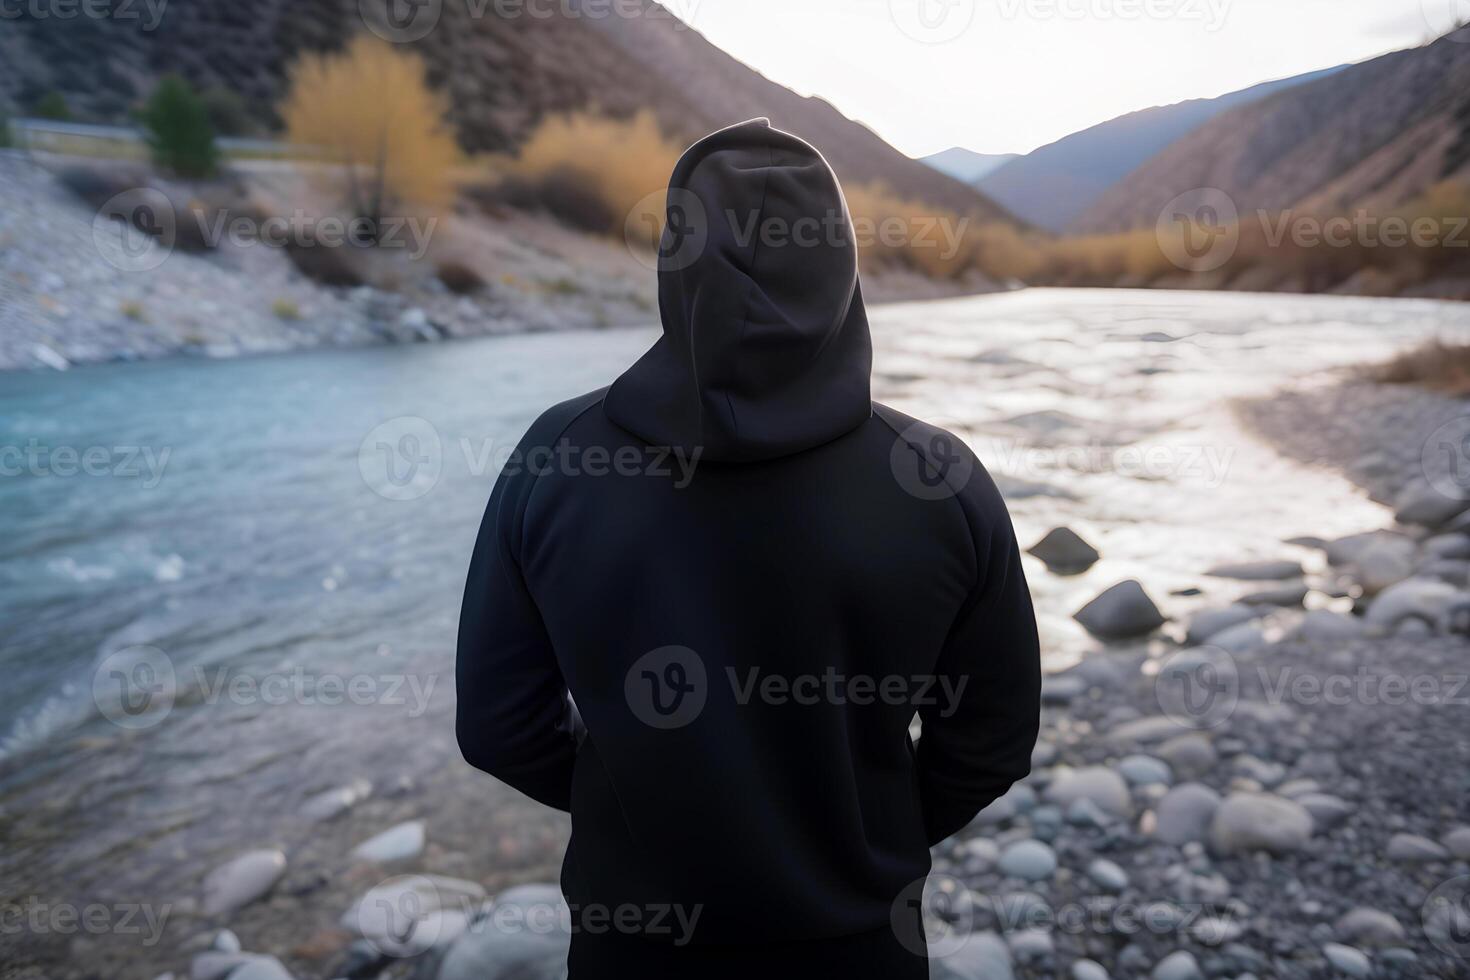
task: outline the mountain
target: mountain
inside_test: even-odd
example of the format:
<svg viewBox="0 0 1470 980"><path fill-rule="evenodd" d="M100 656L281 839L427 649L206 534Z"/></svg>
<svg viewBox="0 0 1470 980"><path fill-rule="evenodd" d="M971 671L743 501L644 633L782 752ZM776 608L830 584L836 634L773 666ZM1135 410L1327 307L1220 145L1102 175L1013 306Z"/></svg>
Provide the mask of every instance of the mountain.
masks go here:
<svg viewBox="0 0 1470 980"><path fill-rule="evenodd" d="M511 150L545 115L591 109L619 117L650 107L668 134L688 142L713 129L762 114L818 146L846 181L882 181L903 196L991 221L1011 218L967 183L933 173L821 99L798 96L727 55L658 4L644 0L641 16L626 16L626 3L613 13L599 0L563 0L556 15L534 14L513 4L435 3L408 8L438 10L438 24L423 37L405 44L425 58L432 83L446 93L461 145L470 152ZM21 5L0 34L0 108L22 113L48 92L63 92L76 117L97 122L122 122L164 73L180 73L198 89L222 89L238 94L249 114L267 131L280 124L275 114L290 63L303 51L336 50L364 26L366 14L380 24L384 0L194 0L166 5L156 25L141 16L60 19Z"/></svg>
<svg viewBox="0 0 1470 980"><path fill-rule="evenodd" d="M1070 228L1079 232L1104 232L1153 225L1163 207L1176 195L1201 186L1221 189L1231 197L1241 213L1296 208L1308 211L1397 205L1445 179L1470 173L1470 28L1456 36L1447 36L1425 46L1393 53L1347 68L1333 77L1285 91L1221 115L1168 147L1103 195Z"/></svg>
<svg viewBox="0 0 1470 980"><path fill-rule="evenodd" d="M970 184L974 184L1000 167L1019 158L1019 154L982 154L960 147L954 147L918 159L925 164L960 181Z"/></svg>
<svg viewBox="0 0 1470 980"><path fill-rule="evenodd" d="M1172 143L1223 112L1320 79L1342 70L1334 68L1270 82L1212 99L1198 99L1134 112L1076 133L1003 165L978 181L978 188L1019 217L1049 230L1061 232L1125 176Z"/></svg>

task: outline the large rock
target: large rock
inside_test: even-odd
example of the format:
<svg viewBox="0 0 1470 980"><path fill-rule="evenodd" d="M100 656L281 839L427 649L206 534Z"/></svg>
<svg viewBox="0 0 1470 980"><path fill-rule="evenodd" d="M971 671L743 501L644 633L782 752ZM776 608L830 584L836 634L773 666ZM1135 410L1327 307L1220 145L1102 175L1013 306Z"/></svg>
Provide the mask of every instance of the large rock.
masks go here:
<svg viewBox="0 0 1470 980"><path fill-rule="evenodd" d="M570 935L570 921L559 889L551 885L527 885L511 889L497 898L491 910L473 923L448 949L439 965L435 980L562 980L566 975Z"/></svg>
<svg viewBox="0 0 1470 980"><path fill-rule="evenodd" d="M1215 812L1210 829L1210 842L1217 853L1232 854L1259 850L1279 854L1297 850L1306 845L1313 831L1313 821L1308 811L1299 803L1269 794L1238 792L1230 795Z"/></svg>
<svg viewBox="0 0 1470 980"><path fill-rule="evenodd" d="M1213 577L1226 578L1244 581L1266 581L1298 578L1305 574L1300 562L1285 560L1272 561L1268 560L1221 565L1209 570L1206 574Z"/></svg>
<svg viewBox="0 0 1470 980"><path fill-rule="evenodd" d="M352 852L352 857L361 860L384 863L415 857L423 851L426 841L425 823L421 819L397 825L358 845Z"/></svg>
<svg viewBox="0 0 1470 980"><path fill-rule="evenodd" d="M1447 523L1470 507L1470 501L1442 494L1427 481L1415 481L1404 487L1394 502L1396 522L1402 524L1436 528Z"/></svg>
<svg viewBox="0 0 1470 980"><path fill-rule="evenodd" d="M1048 532L1040 541L1029 549L1029 553L1041 560L1054 573L1065 575L1079 574L1085 571L1099 560L1100 555L1094 548L1068 527L1057 527Z"/></svg>
<svg viewBox="0 0 1470 980"><path fill-rule="evenodd" d="M1165 618L1137 580L1125 580L1104 591L1076 613L1073 617L1095 636L1105 640L1123 640L1144 635L1164 624Z"/></svg>
<svg viewBox="0 0 1470 980"><path fill-rule="evenodd" d="M266 894L286 872L287 862L284 852L274 849L262 849L245 853L211 871L205 878L203 884L202 910L206 916L228 915Z"/></svg>
<svg viewBox="0 0 1470 980"><path fill-rule="evenodd" d="M1132 809L1129 789L1123 777L1113 770L1105 767L1095 766L1061 772L1044 791L1044 798L1049 802L1065 807L1081 799L1088 799L1104 811L1118 817L1125 817L1131 814Z"/></svg>
<svg viewBox="0 0 1470 980"><path fill-rule="evenodd" d="M1211 823L1221 803L1221 796L1210 787L1197 783L1185 783L1170 789L1157 803L1154 810L1155 824L1154 835L1165 842L1176 845L1205 840Z"/></svg>
<svg viewBox="0 0 1470 980"><path fill-rule="evenodd" d="M1387 631L1396 630L1407 619L1418 620L1431 629L1442 628L1450 611L1467 598L1466 594L1443 582L1425 578L1412 578L1400 582L1384 590L1369 607L1365 619L1369 625Z"/></svg>
<svg viewBox="0 0 1470 980"><path fill-rule="evenodd" d="M1380 545L1387 549L1397 549L1403 554L1412 557L1415 549L1414 541L1406 535L1395 531L1380 530L1355 534L1337 539L1327 544L1326 553L1329 563L1336 566L1347 566L1356 563L1369 548Z"/></svg>
<svg viewBox="0 0 1470 980"><path fill-rule="evenodd" d="M1373 595L1409 577L1413 572L1415 552L1415 545L1411 540L1395 535L1381 535L1368 540L1363 548L1355 552L1351 565L1353 577L1358 581L1365 594Z"/></svg>

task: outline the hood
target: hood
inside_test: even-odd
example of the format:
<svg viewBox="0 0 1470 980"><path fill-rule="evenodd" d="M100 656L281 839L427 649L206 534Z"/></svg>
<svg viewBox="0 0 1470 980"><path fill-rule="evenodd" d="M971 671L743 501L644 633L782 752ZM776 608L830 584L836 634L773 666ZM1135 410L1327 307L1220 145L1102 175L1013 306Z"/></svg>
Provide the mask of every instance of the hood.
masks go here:
<svg viewBox="0 0 1470 980"><path fill-rule="evenodd" d="M700 452L703 459L738 462L777 458L827 442L859 426L870 414L871 340L858 280L856 243L845 201L834 173L817 150L760 118L713 133L690 147L675 166L667 194L665 228L659 252L659 299L663 333L651 349L611 386L603 406L610 420L648 444Z"/></svg>

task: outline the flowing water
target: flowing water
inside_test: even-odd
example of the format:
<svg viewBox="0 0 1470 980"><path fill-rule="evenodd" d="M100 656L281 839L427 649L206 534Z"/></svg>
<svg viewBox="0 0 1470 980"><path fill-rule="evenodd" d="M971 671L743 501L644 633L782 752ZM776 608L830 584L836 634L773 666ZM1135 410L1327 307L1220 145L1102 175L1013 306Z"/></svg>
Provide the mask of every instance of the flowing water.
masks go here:
<svg viewBox="0 0 1470 980"><path fill-rule="evenodd" d="M653 329L508 337L435 346L307 353L230 361L172 360L0 377L0 620L5 624L0 656L0 812L15 819L0 821L0 874L29 889L151 888L149 869L289 837L292 816L306 794L362 774L383 787L443 769L463 776L451 736L454 631L468 553L500 459L545 406L609 382L654 338ZM1238 428L1228 402L1291 384L1331 383L1343 366L1378 358L1423 336L1470 333L1470 308L1432 302L1151 292L1033 291L873 309L876 399L962 431L1005 491L1023 545L1066 523L1098 547L1104 558L1085 575L1060 579L1027 560L1051 670L1095 649L1069 616L1096 592L1124 578L1139 578L1168 613L1229 596L1186 599L1170 593L1211 584L1201 571L1222 561L1307 555L1281 543L1291 535L1348 533L1381 525L1386 513L1339 477L1284 460ZM118 695L128 680L150 695L139 701ZM183 888L182 872L157 887Z"/></svg>

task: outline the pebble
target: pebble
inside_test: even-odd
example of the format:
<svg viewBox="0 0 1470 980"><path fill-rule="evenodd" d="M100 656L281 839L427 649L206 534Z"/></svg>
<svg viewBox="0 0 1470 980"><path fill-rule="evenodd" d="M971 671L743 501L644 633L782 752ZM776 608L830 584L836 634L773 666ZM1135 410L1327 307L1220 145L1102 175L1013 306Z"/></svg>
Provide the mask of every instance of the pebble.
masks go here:
<svg viewBox="0 0 1470 980"><path fill-rule="evenodd" d="M361 860L384 863L415 857L423 851L426 843L426 829L424 820L414 820L397 825L358 845L352 852L352 857Z"/></svg>
<svg viewBox="0 0 1470 980"><path fill-rule="evenodd" d="M1055 853L1050 846L1038 840L1028 839L1011 844L1003 850L997 863L997 867L1003 874L1031 881L1035 881L1050 877L1057 867L1057 859Z"/></svg>
<svg viewBox="0 0 1470 980"><path fill-rule="evenodd" d="M1055 954L1055 947L1051 933L1047 930L1039 928L1030 928L1014 931L1007 935L1007 943L1013 956L1024 963L1046 960Z"/></svg>
<svg viewBox="0 0 1470 980"><path fill-rule="evenodd" d="M1323 947L1323 954L1334 969L1352 978L1365 978L1371 975L1371 964L1367 956L1359 950L1349 946L1335 943L1326 943Z"/></svg>
<svg viewBox="0 0 1470 980"><path fill-rule="evenodd" d="M1424 837L1405 833L1394 834L1388 843L1386 853L1389 859L1404 862L1424 862L1444 860L1449 857L1449 851L1435 842Z"/></svg>
<svg viewBox="0 0 1470 980"><path fill-rule="evenodd" d="M1070 970L1071 980L1110 980L1109 973L1098 962L1088 959L1080 959L1073 963Z"/></svg>
<svg viewBox="0 0 1470 980"><path fill-rule="evenodd" d="M1462 860L1470 860L1470 826L1459 826L1452 830L1444 839L1444 847L1456 858Z"/></svg>
<svg viewBox="0 0 1470 980"><path fill-rule="evenodd" d="M1305 846L1313 831L1313 820L1308 811L1299 803L1270 794L1239 792L1228 796L1214 814L1209 831L1210 842L1216 853L1231 854L1252 851L1265 851L1278 854L1297 850Z"/></svg>
<svg viewBox="0 0 1470 980"><path fill-rule="evenodd" d="M301 812L304 817L315 822L325 822L336 818L369 796L372 790L372 783L364 779L358 779L344 786L324 791L308 799L301 807Z"/></svg>
<svg viewBox="0 0 1470 980"><path fill-rule="evenodd" d="M285 874L287 862L284 852L274 849L264 849L247 852L216 868L205 877L203 884L202 912L207 916L228 915L265 895Z"/></svg>
<svg viewBox="0 0 1470 980"><path fill-rule="evenodd" d="M1354 811L1353 805L1333 795L1313 792L1293 797L1311 815L1315 827L1323 829L1332 829L1346 821Z"/></svg>
<svg viewBox="0 0 1470 980"><path fill-rule="evenodd" d="M1218 754L1209 736L1201 733L1190 733L1167 739L1157 750L1157 754L1168 763L1175 772L1189 777L1200 776L1214 768L1218 761Z"/></svg>
<svg viewBox="0 0 1470 980"><path fill-rule="evenodd" d="M1117 765L1117 770L1129 784L1139 786L1156 784L1169 785L1172 781L1172 770L1166 762L1151 756L1135 754L1123 758Z"/></svg>
<svg viewBox="0 0 1470 980"><path fill-rule="evenodd" d="M1300 562L1285 560L1268 560L1221 565L1209 570L1204 574L1214 577L1248 581L1265 581L1300 578L1304 573Z"/></svg>
<svg viewBox="0 0 1470 980"><path fill-rule="evenodd" d="M1199 783L1184 783L1169 790L1160 800L1154 810L1155 821L1154 834L1157 838L1170 844L1181 845L1191 841L1204 841L1207 837L1210 825L1221 804L1221 797L1214 789Z"/></svg>
<svg viewBox="0 0 1470 980"><path fill-rule="evenodd" d="M1404 941L1405 929L1393 916L1377 909L1359 906L1338 918L1333 928L1336 936L1348 943L1359 942L1374 945L1386 945Z"/></svg>
<svg viewBox="0 0 1470 980"><path fill-rule="evenodd" d="M1028 549L1029 553L1041 560L1054 573L1064 575L1083 573L1100 559L1100 553L1069 527L1056 527L1049 531L1039 542Z"/></svg>
<svg viewBox="0 0 1470 980"><path fill-rule="evenodd" d="M1101 765L1060 772L1043 793L1046 801L1066 807L1081 799L1090 800L1104 811L1118 817L1126 817L1132 813L1132 804L1128 786L1123 777L1113 770Z"/></svg>
<svg viewBox="0 0 1470 980"><path fill-rule="evenodd" d="M1005 941L993 932L981 932L970 935L958 949L930 959L930 980L1014 980L1011 952ZM441 975L440 980L460 980L460 978L446 978Z"/></svg>
<svg viewBox="0 0 1470 980"><path fill-rule="evenodd" d="M1128 876L1119 865L1110 860L1099 858L1089 864L1086 871L1088 877L1095 883L1107 891L1115 893L1122 892L1128 887L1129 881Z"/></svg>
<svg viewBox="0 0 1470 980"><path fill-rule="evenodd" d="M1123 640L1145 635L1163 624L1165 619L1138 581L1129 579L1114 585L1099 595L1074 614L1074 618L1094 635L1104 640Z"/></svg>
<svg viewBox="0 0 1470 980"><path fill-rule="evenodd" d="M1259 618L1260 614L1259 610L1242 604L1236 604L1221 609L1207 610L1197 613L1190 620L1186 635L1187 642L1193 645L1199 645L1206 642L1212 637L1230 628Z"/></svg>
<svg viewBox="0 0 1470 980"><path fill-rule="evenodd" d="M1302 639L1315 642L1336 642L1353 639L1362 635L1365 628L1362 620L1326 610L1313 610L1307 612L1295 630L1295 635Z"/></svg>
<svg viewBox="0 0 1470 980"><path fill-rule="evenodd" d="M252 958L229 974L229 980L292 980L291 976L279 959L271 956L262 956Z"/></svg>
<svg viewBox="0 0 1470 980"><path fill-rule="evenodd" d="M1162 959L1154 968L1150 975L1151 980L1204 980L1204 975L1194 955L1187 951L1181 950L1172 953Z"/></svg>
<svg viewBox="0 0 1470 980"><path fill-rule="evenodd" d="M1435 528L1444 525L1466 510L1470 502L1460 498L1443 494L1427 481L1421 479L1407 485L1394 501L1395 519L1400 524Z"/></svg>

